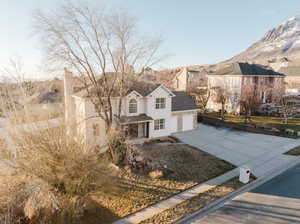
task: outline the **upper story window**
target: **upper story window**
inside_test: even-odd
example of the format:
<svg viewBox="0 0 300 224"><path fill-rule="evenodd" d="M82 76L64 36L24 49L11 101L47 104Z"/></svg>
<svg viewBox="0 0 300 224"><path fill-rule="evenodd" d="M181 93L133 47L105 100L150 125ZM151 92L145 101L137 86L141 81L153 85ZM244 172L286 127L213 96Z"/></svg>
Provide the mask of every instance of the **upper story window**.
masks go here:
<svg viewBox="0 0 300 224"><path fill-rule="evenodd" d="M166 99L164 98L156 98L155 108L158 109L164 109L166 106Z"/></svg>
<svg viewBox="0 0 300 224"><path fill-rule="evenodd" d="M129 113L137 113L137 101L135 99L131 99L129 102Z"/></svg>

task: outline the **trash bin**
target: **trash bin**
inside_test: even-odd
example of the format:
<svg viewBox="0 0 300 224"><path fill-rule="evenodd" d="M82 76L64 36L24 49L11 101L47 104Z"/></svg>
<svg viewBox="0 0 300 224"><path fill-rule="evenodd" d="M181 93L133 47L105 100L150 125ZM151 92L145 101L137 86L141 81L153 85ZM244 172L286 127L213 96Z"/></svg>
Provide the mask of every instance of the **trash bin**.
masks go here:
<svg viewBox="0 0 300 224"><path fill-rule="evenodd" d="M240 172L239 181L245 184L249 182L250 178L250 173L251 175L250 168L242 166L241 168L240 166Z"/></svg>

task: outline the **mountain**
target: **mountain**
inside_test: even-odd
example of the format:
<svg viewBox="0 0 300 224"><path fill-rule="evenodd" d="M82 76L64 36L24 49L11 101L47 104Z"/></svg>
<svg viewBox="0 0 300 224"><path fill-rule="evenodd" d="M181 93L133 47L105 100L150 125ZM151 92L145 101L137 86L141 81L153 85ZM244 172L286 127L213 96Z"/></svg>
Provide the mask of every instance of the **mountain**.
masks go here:
<svg viewBox="0 0 300 224"><path fill-rule="evenodd" d="M300 14L299 16L293 17L284 22L278 26L272 29L265 34L264 37L252 45L246 50L238 55L233 57L228 61L263 61L267 59L284 57L293 58L300 58Z"/></svg>

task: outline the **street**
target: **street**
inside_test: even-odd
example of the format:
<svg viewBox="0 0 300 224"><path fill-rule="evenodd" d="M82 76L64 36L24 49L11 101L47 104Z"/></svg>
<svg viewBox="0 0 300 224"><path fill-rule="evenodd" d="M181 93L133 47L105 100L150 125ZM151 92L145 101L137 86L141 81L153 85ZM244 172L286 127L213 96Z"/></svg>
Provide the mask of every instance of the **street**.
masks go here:
<svg viewBox="0 0 300 224"><path fill-rule="evenodd" d="M300 163L298 165L286 171L280 175L270 180L254 189L235 198L216 211L203 218L198 218L196 217L184 223L203 224L215 224L219 223L224 224L277 224L300 223Z"/></svg>

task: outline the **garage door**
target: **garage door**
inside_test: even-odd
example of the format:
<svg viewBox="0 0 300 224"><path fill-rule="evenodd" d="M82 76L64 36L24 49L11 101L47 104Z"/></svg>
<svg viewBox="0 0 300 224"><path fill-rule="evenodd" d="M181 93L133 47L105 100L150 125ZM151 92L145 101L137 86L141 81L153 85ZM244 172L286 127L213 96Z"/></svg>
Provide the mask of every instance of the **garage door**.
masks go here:
<svg viewBox="0 0 300 224"><path fill-rule="evenodd" d="M177 130L178 132L183 130L183 119L182 115L178 115L177 118Z"/></svg>

